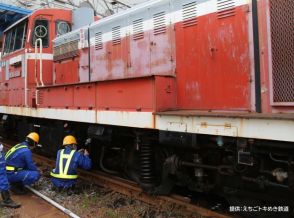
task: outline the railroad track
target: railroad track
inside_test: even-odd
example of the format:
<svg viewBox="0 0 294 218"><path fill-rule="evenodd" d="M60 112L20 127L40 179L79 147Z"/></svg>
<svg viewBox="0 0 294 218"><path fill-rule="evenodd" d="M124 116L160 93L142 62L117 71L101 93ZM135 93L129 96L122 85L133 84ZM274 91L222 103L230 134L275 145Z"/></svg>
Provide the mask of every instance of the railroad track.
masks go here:
<svg viewBox="0 0 294 218"><path fill-rule="evenodd" d="M42 195L41 193L34 189L30 187L26 187L32 192L30 192L25 195L12 195L13 200L21 204L21 208L11 210L10 212L5 212L9 214L4 214L3 210L0 216L2 215L6 217L17 217L28 218L35 217L42 218L51 217L58 218L62 218L71 217L76 218L80 217L78 216L69 210L65 208L51 199L47 197Z"/></svg>
<svg viewBox="0 0 294 218"><path fill-rule="evenodd" d="M203 218L227 218L232 217L227 215L218 213L191 203L191 199L181 196L177 195L165 196L151 196L145 193L136 183L117 177L105 174L99 171L89 171L79 170L79 178L104 187L138 200L154 206L155 207L160 209L167 204L173 204L180 207L184 211L187 217L195 217L195 215L199 216ZM48 158L34 153L33 158L35 162L52 168L55 167L55 160L50 159ZM14 142L2 140L3 144L8 150Z"/></svg>

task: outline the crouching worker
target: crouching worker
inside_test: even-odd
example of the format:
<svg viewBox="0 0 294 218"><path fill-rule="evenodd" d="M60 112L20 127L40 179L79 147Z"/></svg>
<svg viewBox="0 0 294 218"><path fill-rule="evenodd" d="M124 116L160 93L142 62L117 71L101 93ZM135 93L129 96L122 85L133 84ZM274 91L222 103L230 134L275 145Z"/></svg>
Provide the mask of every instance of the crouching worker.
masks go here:
<svg viewBox="0 0 294 218"><path fill-rule="evenodd" d="M86 170L90 169L92 164L88 151L86 150L77 151L77 142L74 136L69 135L64 138L63 143L64 149L59 150L57 154L56 165L55 169L51 173L52 178L51 180L55 188L59 190L66 190L70 195L75 191L75 187L76 181L78 177L77 172L77 168L80 167Z"/></svg>
<svg viewBox="0 0 294 218"><path fill-rule="evenodd" d="M32 153L30 149L32 149L36 147L39 141L39 136L36 132L32 132L26 136L25 141L21 143L16 145L7 152L5 156L6 162L6 169L8 180L11 185L11 190L16 194L26 194L25 185L30 185L34 183L39 180L40 174L36 166L33 162L32 157Z"/></svg>
<svg viewBox="0 0 294 218"><path fill-rule="evenodd" d="M4 145L0 144L0 188L1 194L3 201L1 202L0 203L1 206L5 207L16 208L20 207L20 204L15 203L10 197L9 189L9 185L6 173L5 165L6 166L4 155L2 152L3 150L3 146Z"/></svg>

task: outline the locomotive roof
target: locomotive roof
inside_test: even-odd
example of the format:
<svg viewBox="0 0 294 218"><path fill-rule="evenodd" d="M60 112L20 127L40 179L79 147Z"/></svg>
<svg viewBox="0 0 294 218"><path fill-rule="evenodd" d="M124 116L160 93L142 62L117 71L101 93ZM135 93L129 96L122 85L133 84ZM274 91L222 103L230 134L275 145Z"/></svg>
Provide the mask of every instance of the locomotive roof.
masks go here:
<svg viewBox="0 0 294 218"><path fill-rule="evenodd" d="M121 16L126 15L132 12L134 12L143 8L145 8L152 5L156 4L156 3L164 1L165 0L151 0L137 5L124 11L122 11L118 13L112 15L101 19L90 24L90 28L94 26L98 25L102 23L107 22Z"/></svg>
<svg viewBox="0 0 294 218"><path fill-rule="evenodd" d="M97 26L95 25L100 25L109 21L114 20L119 17L126 15L141 9L155 4L161 2L166 1L164 0L151 0L137 5L124 11L117 13L101 19L92 23L88 25L86 25L75 30L62 35L57 37L54 39L53 40L54 43L58 43L55 45L57 45L60 43L62 43L62 40L66 40L67 37L70 37L74 35L81 29L86 28L91 28Z"/></svg>

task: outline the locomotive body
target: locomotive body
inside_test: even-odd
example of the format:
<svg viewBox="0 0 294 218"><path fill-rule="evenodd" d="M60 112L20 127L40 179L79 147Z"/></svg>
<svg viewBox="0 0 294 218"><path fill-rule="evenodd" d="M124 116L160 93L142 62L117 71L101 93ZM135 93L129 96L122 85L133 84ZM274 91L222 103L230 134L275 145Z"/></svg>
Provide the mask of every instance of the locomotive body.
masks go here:
<svg viewBox="0 0 294 218"><path fill-rule="evenodd" d="M18 136L24 136L30 128L40 132L43 146L46 151L54 153L64 134L68 133L77 134L80 144L89 137L91 154L96 161L96 166L108 173L117 174L123 171L127 177L136 181L149 192L167 194L176 185L185 186L194 191L207 192L218 188L216 192L229 195L224 187L229 187L237 193L244 194L244 190L251 190L256 198L255 190L275 196L293 189L294 110L293 67L293 29L290 24L292 14L287 10L294 7L293 2L287 0L283 6L275 0L250 1L244 0L154 0L71 31L72 13L66 10L46 9L39 10L15 24L6 30L1 66L0 83L0 112L2 116L2 134L12 137L10 130L15 128Z"/></svg>

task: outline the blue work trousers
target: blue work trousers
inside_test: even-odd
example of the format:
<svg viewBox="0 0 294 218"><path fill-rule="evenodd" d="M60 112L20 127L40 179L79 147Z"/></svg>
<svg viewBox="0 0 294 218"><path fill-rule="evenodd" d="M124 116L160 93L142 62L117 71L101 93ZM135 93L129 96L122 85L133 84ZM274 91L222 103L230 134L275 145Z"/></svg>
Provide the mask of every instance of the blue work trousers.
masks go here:
<svg viewBox="0 0 294 218"><path fill-rule="evenodd" d="M7 191L9 188L9 184L7 178L6 171L5 167L6 167L4 156L4 153L3 155L1 151L0 154L0 191Z"/></svg>
<svg viewBox="0 0 294 218"><path fill-rule="evenodd" d="M38 171L20 170L22 171L12 172L7 172L7 176L9 183L17 183L19 182L23 184L24 185L30 185L38 181L40 177L40 173Z"/></svg>
<svg viewBox="0 0 294 218"><path fill-rule="evenodd" d="M0 175L0 191L7 191L9 188L9 184L7 178L6 172L1 172Z"/></svg>

